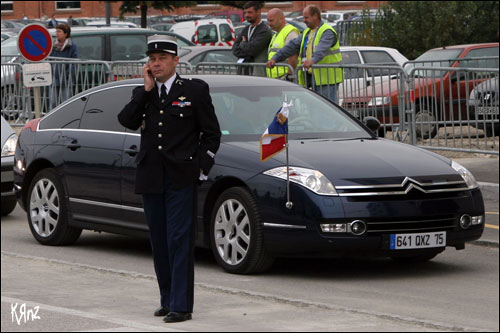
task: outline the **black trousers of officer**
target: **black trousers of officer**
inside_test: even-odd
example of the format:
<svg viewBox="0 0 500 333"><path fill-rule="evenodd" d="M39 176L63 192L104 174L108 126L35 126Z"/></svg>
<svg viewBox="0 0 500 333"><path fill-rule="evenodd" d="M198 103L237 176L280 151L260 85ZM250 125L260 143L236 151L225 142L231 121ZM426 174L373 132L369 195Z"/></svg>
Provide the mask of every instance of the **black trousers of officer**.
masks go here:
<svg viewBox="0 0 500 333"><path fill-rule="evenodd" d="M143 194L144 209L149 229L155 269L161 296L161 306L166 307L175 312L193 313L194 289L194 249L197 189L196 184L180 189L173 189L169 176L164 171L164 194Z"/></svg>

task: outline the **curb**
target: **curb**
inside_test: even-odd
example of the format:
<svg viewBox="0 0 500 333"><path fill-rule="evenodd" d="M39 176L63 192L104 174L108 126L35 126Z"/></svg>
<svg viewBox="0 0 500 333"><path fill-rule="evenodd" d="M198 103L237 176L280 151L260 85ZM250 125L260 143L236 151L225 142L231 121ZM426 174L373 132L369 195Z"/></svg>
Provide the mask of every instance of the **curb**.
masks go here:
<svg viewBox="0 0 500 333"><path fill-rule="evenodd" d="M484 199L492 200L497 201L499 200L499 184L494 183L482 182L478 182L479 186L480 189Z"/></svg>

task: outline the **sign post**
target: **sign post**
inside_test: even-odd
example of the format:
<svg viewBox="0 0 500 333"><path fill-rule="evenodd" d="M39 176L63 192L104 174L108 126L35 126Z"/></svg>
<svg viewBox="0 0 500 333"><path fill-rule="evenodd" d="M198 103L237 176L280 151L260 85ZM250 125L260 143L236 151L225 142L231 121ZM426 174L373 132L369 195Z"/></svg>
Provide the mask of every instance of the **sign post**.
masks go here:
<svg viewBox="0 0 500 333"><path fill-rule="evenodd" d="M27 60L37 64L27 64L23 65L23 82L26 87L33 87L34 91L35 115L38 119L40 116L40 86L48 86L52 84L52 73L50 63L38 63L45 59L50 55L52 48L52 38L46 28L39 24L31 24L26 26L20 31L18 39L18 48L21 55Z"/></svg>

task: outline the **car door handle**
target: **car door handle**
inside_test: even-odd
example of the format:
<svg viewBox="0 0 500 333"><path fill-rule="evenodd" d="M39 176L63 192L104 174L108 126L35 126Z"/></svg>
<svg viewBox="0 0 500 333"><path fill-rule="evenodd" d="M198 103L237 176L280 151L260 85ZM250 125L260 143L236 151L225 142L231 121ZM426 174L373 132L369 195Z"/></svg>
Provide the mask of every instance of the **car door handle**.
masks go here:
<svg viewBox="0 0 500 333"><path fill-rule="evenodd" d="M66 147L73 151L74 151L78 149L82 147L81 146L78 142L79 141L75 140L70 143L66 145Z"/></svg>
<svg viewBox="0 0 500 333"><path fill-rule="evenodd" d="M124 150L125 153L131 156L134 156L140 151L138 150L136 145L134 145L130 147L129 148Z"/></svg>

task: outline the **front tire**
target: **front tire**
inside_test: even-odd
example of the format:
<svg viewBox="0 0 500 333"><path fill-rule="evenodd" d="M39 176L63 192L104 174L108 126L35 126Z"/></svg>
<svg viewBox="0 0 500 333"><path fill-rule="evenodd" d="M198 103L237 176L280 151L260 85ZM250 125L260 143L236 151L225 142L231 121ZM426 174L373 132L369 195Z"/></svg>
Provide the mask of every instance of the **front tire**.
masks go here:
<svg viewBox="0 0 500 333"><path fill-rule="evenodd" d="M34 177L29 189L28 195L27 212L29 225L32 233L36 240L42 244L47 245L66 245L73 244L80 236L82 229L71 227L68 222L68 212L64 189L54 169L43 169Z"/></svg>
<svg viewBox="0 0 500 333"><path fill-rule="evenodd" d="M9 197L7 198L2 198L1 203L1 217L9 215L15 208L17 203L17 201L15 197Z"/></svg>
<svg viewBox="0 0 500 333"><path fill-rule="evenodd" d="M227 272L235 274L253 274L262 272L268 269L272 264L274 260L267 252L264 246L263 228L254 198L245 188L239 187L234 187L223 192L216 202L211 218L210 231L211 247L218 264Z"/></svg>

